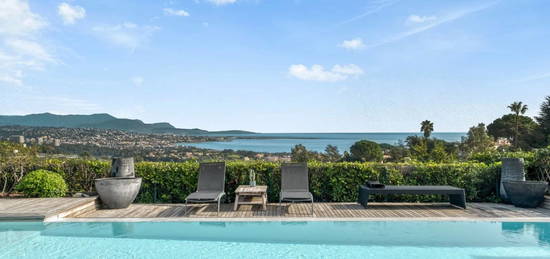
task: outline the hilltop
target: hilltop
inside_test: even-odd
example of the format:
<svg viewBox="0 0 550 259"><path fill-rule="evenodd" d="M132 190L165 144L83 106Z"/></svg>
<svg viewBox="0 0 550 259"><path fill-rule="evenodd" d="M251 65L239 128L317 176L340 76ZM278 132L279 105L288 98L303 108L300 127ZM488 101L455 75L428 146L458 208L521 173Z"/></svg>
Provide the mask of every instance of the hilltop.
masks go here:
<svg viewBox="0 0 550 259"><path fill-rule="evenodd" d="M242 134L253 133L248 131L236 130L209 132L209 131L196 128L187 129L177 128L167 122L151 123L144 123L143 121L136 119L117 118L109 114L104 113L85 115L60 115L49 113L39 113L41 114L17 115L0 115L0 126L20 126L43 127L78 128L113 129L141 133L166 134L195 135L206 135L210 133Z"/></svg>

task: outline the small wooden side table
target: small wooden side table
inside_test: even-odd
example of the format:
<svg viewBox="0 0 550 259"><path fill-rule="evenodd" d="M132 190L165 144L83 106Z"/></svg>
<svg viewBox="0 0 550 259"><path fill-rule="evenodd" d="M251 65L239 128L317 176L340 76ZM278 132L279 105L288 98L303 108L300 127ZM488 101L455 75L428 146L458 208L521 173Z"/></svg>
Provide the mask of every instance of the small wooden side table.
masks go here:
<svg viewBox="0 0 550 259"><path fill-rule="evenodd" d="M259 186L239 185L235 192L236 196L235 198L234 209L236 211L239 205L261 204L263 210L266 210L267 202L267 186Z"/></svg>

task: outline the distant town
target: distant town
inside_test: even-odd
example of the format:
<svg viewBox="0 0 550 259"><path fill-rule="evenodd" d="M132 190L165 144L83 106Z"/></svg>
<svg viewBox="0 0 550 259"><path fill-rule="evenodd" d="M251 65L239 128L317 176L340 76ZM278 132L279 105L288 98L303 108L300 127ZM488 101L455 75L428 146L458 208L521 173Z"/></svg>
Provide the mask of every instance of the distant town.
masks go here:
<svg viewBox="0 0 550 259"><path fill-rule="evenodd" d="M178 134L149 134L110 129L77 128L43 127L15 126L0 126L0 140L9 141L36 148L41 156L62 157L85 157L108 158L114 156L132 156L139 160L148 161L214 160L218 159L231 160L256 160L279 161L290 161L290 155L286 153L261 153L249 151L241 151L225 150L221 151L196 148L183 145L182 143L213 141L230 141L233 137L215 136L190 136Z"/></svg>

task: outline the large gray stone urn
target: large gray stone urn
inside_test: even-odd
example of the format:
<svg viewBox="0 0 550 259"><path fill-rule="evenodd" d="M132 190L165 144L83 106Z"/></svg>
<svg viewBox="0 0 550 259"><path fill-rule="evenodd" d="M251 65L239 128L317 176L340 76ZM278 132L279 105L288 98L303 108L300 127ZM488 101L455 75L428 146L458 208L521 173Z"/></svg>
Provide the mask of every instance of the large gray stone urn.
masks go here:
<svg viewBox="0 0 550 259"><path fill-rule="evenodd" d="M512 203L513 204L518 207L529 208L535 208L539 206L543 202L545 198L544 196L546 192L548 187L548 183L543 181L518 181L511 180L503 182L504 187Z"/></svg>
<svg viewBox="0 0 550 259"><path fill-rule="evenodd" d="M524 160L521 158L503 158L502 161L501 177L500 182L500 186L499 191L501 199L505 202L510 203L511 201L509 196L504 186L504 182L509 181L525 181Z"/></svg>
<svg viewBox="0 0 550 259"><path fill-rule="evenodd" d="M136 198L139 192L142 180L141 178L136 178L134 171L134 162L133 158L116 158L112 159L111 174L112 177L95 179L95 186L103 205L103 208L110 209L116 209L127 208Z"/></svg>

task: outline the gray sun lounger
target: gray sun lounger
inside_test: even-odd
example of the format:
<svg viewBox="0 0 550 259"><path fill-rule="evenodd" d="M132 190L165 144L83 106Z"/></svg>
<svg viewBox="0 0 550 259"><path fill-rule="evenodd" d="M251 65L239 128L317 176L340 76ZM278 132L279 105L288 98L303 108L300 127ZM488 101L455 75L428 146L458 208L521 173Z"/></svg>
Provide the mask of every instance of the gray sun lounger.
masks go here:
<svg viewBox="0 0 550 259"><path fill-rule="evenodd" d="M202 163L200 164L197 188L197 191L192 193L186 197L185 202L185 215L187 215L188 203L209 203L218 202L217 211L219 215L220 207L220 203L223 196L225 196L224 188L225 186L225 162L215 162L213 163Z"/></svg>
<svg viewBox="0 0 550 259"><path fill-rule="evenodd" d="M281 188L279 204L279 208L281 208L281 204L283 201L290 202L311 202L311 214L313 215L314 211L313 204L313 195L309 191L308 169L306 163L286 163L281 165Z"/></svg>
<svg viewBox="0 0 550 259"><path fill-rule="evenodd" d="M461 208L466 209L465 193L464 189L451 186L403 186L387 185L383 188L371 188L364 185L359 186L359 203L365 207L367 207L369 196L377 194L383 195L398 194L428 195L448 195L451 204Z"/></svg>

